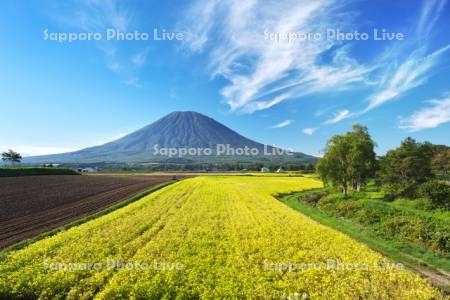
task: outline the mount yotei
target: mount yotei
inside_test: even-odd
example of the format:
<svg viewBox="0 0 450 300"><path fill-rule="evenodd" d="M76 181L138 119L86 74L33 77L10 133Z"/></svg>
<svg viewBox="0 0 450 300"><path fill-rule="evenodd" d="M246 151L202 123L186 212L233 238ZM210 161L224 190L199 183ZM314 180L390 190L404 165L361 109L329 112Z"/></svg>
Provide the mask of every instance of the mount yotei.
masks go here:
<svg viewBox="0 0 450 300"><path fill-rule="evenodd" d="M42 163L76 164L95 163L125 163L130 164L163 163L217 162L269 162L303 164L314 163L317 158L301 153L290 153L285 150L264 145L247 138L209 117L196 112L186 111L188 112L173 112L151 124L144 127L119 139L102 145L87 148L74 152L25 158L24 162L33 164Z"/></svg>

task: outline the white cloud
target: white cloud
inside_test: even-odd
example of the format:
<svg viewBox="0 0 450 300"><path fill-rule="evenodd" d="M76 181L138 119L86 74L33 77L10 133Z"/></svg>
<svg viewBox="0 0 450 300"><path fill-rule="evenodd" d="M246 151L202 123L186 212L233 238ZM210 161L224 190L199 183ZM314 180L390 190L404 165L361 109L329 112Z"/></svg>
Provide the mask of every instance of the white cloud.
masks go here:
<svg viewBox="0 0 450 300"><path fill-rule="evenodd" d="M338 41L325 39L296 41L291 43L284 41L278 42L267 38L266 33L317 32L324 34L324 28L340 28L341 32L354 31L357 27L354 17L356 13L344 7L351 1L324 0L310 1L305 0L267 1L212 0L208 2L197 0L190 7L185 17L180 23L181 29L189 34L184 44L195 53L202 52L209 58L209 70L212 77L220 76L229 81L220 92L231 109L251 113L255 111L267 109L289 99L302 97L309 94L357 88L375 87L374 91L368 94L366 108L359 112L342 116L336 122L348 117L361 115L387 102L401 97L406 93L427 82L442 53L450 49L450 45L434 51L427 51L428 43L424 38L435 26L448 0L425 0L416 27L416 36L412 35L408 40L392 47L372 61L362 64L352 57L352 43L344 44ZM335 124L332 119L326 124Z"/></svg>
<svg viewBox="0 0 450 300"><path fill-rule="evenodd" d="M269 108L285 100L331 89L337 90L347 88L352 84L358 82L366 82L367 76L372 68L361 65L355 60L349 57L350 46L341 47L340 42L325 39L297 41L290 43L286 41L279 42L268 38L267 33L312 32L323 33L326 28L347 28L352 19L350 14L345 14L341 11L342 1L331 0L303 1L299 0L283 1L259 1L254 0L242 2L238 0L210 1L206 4L199 0L191 7L187 18L181 22L184 31L191 33L185 44L194 52L206 52L210 58L209 68L212 77L221 76L228 80L228 84L222 89L221 93L232 110L241 110L249 113ZM321 58L326 52L331 58L326 64Z"/></svg>
<svg viewBox="0 0 450 300"><path fill-rule="evenodd" d="M208 35L213 25L215 16L216 8L220 2L217 0L211 0L209 1L198 1L192 5L186 13L185 18L180 26L183 27L186 37L185 42L189 45L189 49L195 52L200 52L205 44L208 40Z"/></svg>
<svg viewBox="0 0 450 300"><path fill-rule="evenodd" d="M311 135L319 128L315 127L312 127L314 128L304 128L302 131L304 134Z"/></svg>
<svg viewBox="0 0 450 300"><path fill-rule="evenodd" d="M49 11L49 17L56 20L62 26L73 28L82 32L99 32L103 34L109 29L114 29L123 32L128 32L135 25L136 21L134 17L135 13L130 4L126 1L114 0L70 0L68 1L52 3L47 11ZM106 67L124 80L126 84L137 87L140 87L132 77L137 78L139 69L144 65L147 59L148 48L144 48L134 54L131 58L122 41L102 40L93 43L97 49L103 53Z"/></svg>
<svg viewBox="0 0 450 300"><path fill-rule="evenodd" d="M423 4L420 17L416 27L417 36L410 38L412 42L420 46L403 60L402 59L407 52L412 52L408 49L409 43L402 44L406 46L392 49L381 56L381 60L384 60L385 71L380 80L378 90L368 97L369 105L360 114L365 113L387 102L403 96L407 92L427 82L429 78L431 69L437 64L440 55L450 49L450 45L441 48L427 55L427 37L439 18L445 5L448 0L425 0ZM397 61L401 61L400 65Z"/></svg>
<svg viewBox="0 0 450 300"><path fill-rule="evenodd" d="M333 118L326 121L325 124L334 124L339 122L351 116L350 112L347 110L341 110L336 113L335 114Z"/></svg>
<svg viewBox="0 0 450 300"><path fill-rule="evenodd" d="M101 145L115 141L129 134L130 133L128 133L121 132L114 135L100 139L89 145L82 147L78 148L81 149L89 147Z"/></svg>
<svg viewBox="0 0 450 300"><path fill-rule="evenodd" d="M401 120L399 128L411 131L419 131L425 129L434 128L440 125L445 123L450 122L450 98L442 98L444 99L432 100L428 101L431 105L413 113L410 117Z"/></svg>
<svg viewBox="0 0 450 300"><path fill-rule="evenodd" d="M136 88L142 88L142 86L139 81L139 78L135 77L132 77L124 81L124 84L135 87Z"/></svg>
<svg viewBox="0 0 450 300"><path fill-rule="evenodd" d="M121 138L127 135L129 133L119 133L115 136L114 136L112 140L116 140Z"/></svg>
<svg viewBox="0 0 450 300"><path fill-rule="evenodd" d="M429 77L429 72L436 63L440 55L450 49L450 44L428 55L424 55L425 51L425 48L421 48L412 53L401 65L396 68L394 72L391 71L392 68L387 68L387 72L392 73L391 77L385 74L382 84L381 89L369 97L369 104L363 113L371 110L381 105L402 95L410 90L426 83Z"/></svg>
<svg viewBox="0 0 450 300"><path fill-rule="evenodd" d="M13 145L0 145L0 153L11 149L15 151L20 153L23 157L32 156L42 155L57 154L77 151L78 150L98 145L102 145L121 138L129 134L130 133L124 132L120 132L110 136L92 143L92 144L79 145L75 147L53 146L45 146L23 145L19 144Z"/></svg>
<svg viewBox="0 0 450 300"><path fill-rule="evenodd" d="M125 3L117 0L83 0L79 1L67 1L63 4L57 4L56 7L59 10L60 14L50 14L50 17L55 19L59 22L66 25L77 28L84 31L101 31L110 28L115 28L121 31L127 31L133 21L132 15L129 11L128 7L125 6Z"/></svg>
<svg viewBox="0 0 450 300"><path fill-rule="evenodd" d="M425 0L422 8L421 13L417 27L417 34L423 38L426 38L439 18L445 5L446 5L447 0Z"/></svg>
<svg viewBox="0 0 450 300"><path fill-rule="evenodd" d="M70 152L78 150L79 149L64 147L46 147L34 146L20 145L17 145L13 146L0 146L0 152L3 152L8 150L11 149L15 151L20 153L23 157L39 155L44 155Z"/></svg>
<svg viewBox="0 0 450 300"><path fill-rule="evenodd" d="M148 52L148 48L137 53L132 57L131 61L135 66L140 67L144 65L147 59Z"/></svg>
<svg viewBox="0 0 450 300"><path fill-rule="evenodd" d="M271 126L271 128L281 128L285 127L289 125L294 121L291 120L286 120L284 121L279 123L275 125Z"/></svg>

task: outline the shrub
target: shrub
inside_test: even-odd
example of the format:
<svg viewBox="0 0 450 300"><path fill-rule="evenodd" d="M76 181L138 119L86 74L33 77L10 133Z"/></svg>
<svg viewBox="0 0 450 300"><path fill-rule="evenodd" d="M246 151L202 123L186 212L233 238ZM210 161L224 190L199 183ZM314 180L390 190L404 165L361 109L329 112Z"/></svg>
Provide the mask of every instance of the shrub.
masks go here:
<svg viewBox="0 0 450 300"><path fill-rule="evenodd" d="M404 229L408 224L409 220L409 218L405 216L398 216L396 217L390 218L381 224L379 224L379 229L378 227L377 233L390 239L394 238L396 236L400 236Z"/></svg>
<svg viewBox="0 0 450 300"><path fill-rule="evenodd" d="M393 183L395 184L386 184L382 186L382 191L384 192L386 200L392 201L400 195L404 193L404 191L401 185L399 184L397 184Z"/></svg>
<svg viewBox="0 0 450 300"><path fill-rule="evenodd" d="M432 180L422 184L418 189L418 194L423 197L429 198L432 202L435 207L450 209L450 187L445 183L436 180Z"/></svg>
<svg viewBox="0 0 450 300"><path fill-rule="evenodd" d="M337 203L345 200L343 195L339 193L340 194L331 194L321 198L318 202L317 205L319 208L325 211L332 212L332 213L335 212L336 204Z"/></svg>
<svg viewBox="0 0 450 300"><path fill-rule="evenodd" d="M406 185L402 185L397 183L390 183L382 186L382 191L384 192L386 200L391 201L395 200L396 198L401 197L414 198L416 194L416 186L418 186L414 183L411 183Z"/></svg>
<svg viewBox="0 0 450 300"><path fill-rule="evenodd" d="M335 210L337 216L347 217L351 218L358 210L359 208L359 204L358 206L357 202L351 201L342 201L337 204Z"/></svg>
<svg viewBox="0 0 450 300"><path fill-rule="evenodd" d="M366 226L376 235L385 239L397 241L404 244L413 244L423 248L431 250L440 255L448 255L450 248L450 226L449 222L444 221L436 216L427 216L418 212L416 206L425 207L431 205L431 201L427 199L421 199L413 200L401 199L392 204L387 203L380 200L366 199L344 199L340 193L338 194L330 194L320 199L317 206L326 213L335 217L343 217L347 219L352 220L359 224ZM408 207L411 211L403 209L402 207Z"/></svg>
<svg viewBox="0 0 450 300"><path fill-rule="evenodd" d="M434 234L431 241L431 246L433 250L440 252L446 253L450 252L450 227L448 226L445 226L438 228L436 232Z"/></svg>
<svg viewBox="0 0 450 300"><path fill-rule="evenodd" d="M401 198L400 199L396 199L394 202L395 205L399 207L404 207L419 210L430 211L434 209L434 207L432 201L428 198L409 199L405 199Z"/></svg>
<svg viewBox="0 0 450 300"><path fill-rule="evenodd" d="M384 215L382 211L376 210L374 210L370 208L366 208L364 207L355 213L354 219L359 223L361 224L368 225L376 224L380 223Z"/></svg>
<svg viewBox="0 0 450 300"><path fill-rule="evenodd" d="M306 192L300 195L299 194L298 201L304 202L310 205L315 206L322 197L326 196L327 192L325 191L314 191L310 192Z"/></svg>

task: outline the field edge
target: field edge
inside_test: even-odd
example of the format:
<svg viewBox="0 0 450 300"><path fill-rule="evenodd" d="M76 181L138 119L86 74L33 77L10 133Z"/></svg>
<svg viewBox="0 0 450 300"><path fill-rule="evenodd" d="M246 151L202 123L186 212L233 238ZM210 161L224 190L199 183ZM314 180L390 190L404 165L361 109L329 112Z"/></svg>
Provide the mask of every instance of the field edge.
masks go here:
<svg viewBox="0 0 450 300"><path fill-rule="evenodd" d="M440 271L439 267L434 265L420 257L416 257L400 251L387 244L384 240L372 236L368 237L363 236L366 231L360 231L363 229L352 224L327 215L319 210L308 206L294 199L296 195L305 191L288 194L280 195L279 199L281 203L323 225L334 229L367 246L371 249L395 261L402 263L409 269L415 273L420 275L428 280L432 284L445 294L450 294L450 285L445 285L439 284L439 282L448 280L445 274Z"/></svg>
<svg viewBox="0 0 450 300"><path fill-rule="evenodd" d="M159 184L150 188L137 193L104 209L72 221L66 224L53 229L42 233L32 238L26 239L11 245L3 249L0 249L0 262L7 256L9 252L19 250L24 248L29 245L45 238L53 236L57 234L68 230L73 227L80 225L97 218L108 214L116 210L126 206L141 199L146 196L161 189L174 183L180 181L179 180L175 181L171 181Z"/></svg>

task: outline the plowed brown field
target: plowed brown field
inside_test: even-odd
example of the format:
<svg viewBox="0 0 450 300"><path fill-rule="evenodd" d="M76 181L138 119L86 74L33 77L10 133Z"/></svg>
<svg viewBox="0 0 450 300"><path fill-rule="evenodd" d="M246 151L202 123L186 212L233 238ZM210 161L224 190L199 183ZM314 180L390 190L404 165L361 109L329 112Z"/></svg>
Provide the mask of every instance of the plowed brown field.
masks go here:
<svg viewBox="0 0 450 300"><path fill-rule="evenodd" d="M92 176L54 175L49 176L33 176L0 178L0 249L25 239L33 237L39 234L63 225L81 217L97 212L150 187L172 180L172 176Z"/></svg>

